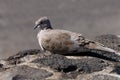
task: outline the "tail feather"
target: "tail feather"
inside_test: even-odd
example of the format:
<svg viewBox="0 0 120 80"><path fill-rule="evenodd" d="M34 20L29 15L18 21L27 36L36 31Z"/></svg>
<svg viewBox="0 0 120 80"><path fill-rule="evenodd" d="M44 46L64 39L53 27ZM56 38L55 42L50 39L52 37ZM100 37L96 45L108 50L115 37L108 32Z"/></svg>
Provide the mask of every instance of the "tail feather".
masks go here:
<svg viewBox="0 0 120 80"><path fill-rule="evenodd" d="M103 44L97 42L89 41L87 45L84 46L90 49L95 49L105 51L112 52L116 53L116 51L103 45Z"/></svg>
<svg viewBox="0 0 120 80"><path fill-rule="evenodd" d="M110 52L114 52L115 54L116 51L110 48L104 46L98 45L97 45L96 49L106 51Z"/></svg>

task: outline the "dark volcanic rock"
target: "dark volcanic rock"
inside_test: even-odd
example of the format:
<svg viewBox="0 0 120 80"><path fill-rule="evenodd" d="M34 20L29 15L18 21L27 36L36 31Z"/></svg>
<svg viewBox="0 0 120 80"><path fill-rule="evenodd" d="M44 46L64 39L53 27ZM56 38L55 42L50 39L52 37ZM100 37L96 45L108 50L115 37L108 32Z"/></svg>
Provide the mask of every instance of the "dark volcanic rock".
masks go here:
<svg viewBox="0 0 120 80"><path fill-rule="evenodd" d="M39 49L29 49L31 50L27 50L21 51L14 55L7 58L7 60L12 60L15 59L13 60L18 59L24 57L24 56L37 54L41 52Z"/></svg>
<svg viewBox="0 0 120 80"><path fill-rule="evenodd" d="M4 67L3 66L3 64L0 64L0 68Z"/></svg>
<svg viewBox="0 0 120 80"><path fill-rule="evenodd" d="M101 74L93 76L93 78L91 79L88 80L120 80L120 78L118 77L117 77L110 75L104 75Z"/></svg>
<svg viewBox="0 0 120 80"><path fill-rule="evenodd" d="M106 67L110 65L105 61L101 59L95 58L91 58L89 59L85 59L77 60L73 60L73 64L76 65L77 65L78 70L77 68L78 72L83 73L91 73L96 71L100 71Z"/></svg>
<svg viewBox="0 0 120 80"><path fill-rule="evenodd" d="M31 80L33 79L28 79L24 76L20 75L17 75L13 77L12 80Z"/></svg>
<svg viewBox="0 0 120 80"><path fill-rule="evenodd" d="M34 68L27 66L17 66L19 67L15 67L13 71L10 72L13 73L14 71L15 74L12 79L13 80L38 80L46 78L52 75L53 74L44 70Z"/></svg>
<svg viewBox="0 0 120 80"><path fill-rule="evenodd" d="M0 65L0 72L7 70L6 69L2 67L5 65L1 64Z"/></svg>
<svg viewBox="0 0 120 80"><path fill-rule="evenodd" d="M73 71L75 70L72 68L70 71L70 69L71 67L77 67L72 64L72 60L67 59L67 58L62 55L57 54L53 54L51 55L41 59L37 59L32 62L36 63L43 64L43 65L48 66L58 71L68 72ZM77 68L75 68L76 71ZM69 70L68 71L68 69L69 69ZM73 69L73 70L72 71L72 69Z"/></svg>
<svg viewBox="0 0 120 80"><path fill-rule="evenodd" d="M37 63L41 64L45 66L48 66L55 70L59 72L63 72L66 73L62 76L64 77L75 78L78 74L89 73L90 73L103 70L105 67L109 66L109 64L103 60L101 59L95 58L79 59L67 59L65 56L57 54L53 54L53 55L48 56L41 59L37 59L33 61L33 63Z"/></svg>
<svg viewBox="0 0 120 80"><path fill-rule="evenodd" d="M120 63L118 62L116 63L114 63L114 68L111 72L111 73L115 73L120 75Z"/></svg>
<svg viewBox="0 0 120 80"><path fill-rule="evenodd" d="M10 64L17 64L22 62L19 60L19 59L24 57L28 55L33 55L37 54L41 52L39 49L29 49L31 50L27 50L21 51L14 55L7 58L6 60L9 61Z"/></svg>
<svg viewBox="0 0 120 80"><path fill-rule="evenodd" d="M78 77L78 80L82 79L82 78L85 78L85 80L87 80L86 78L87 78L87 77L84 77L85 75L90 75L91 77L89 78L89 76L88 77L89 79L88 80L92 80L93 79L93 80L97 80L98 79L98 80L102 80L102 79L100 79L100 77L101 75L98 75L94 73L101 72L100 74L102 74L102 72L101 71L103 71L103 73L106 73L104 71L106 68L108 68L108 67L112 67L112 70L108 70L110 73L107 73L107 74L113 73L114 72L114 73L120 74L119 71L120 71L120 69L118 64L119 64L119 62L116 63L116 62L109 61L107 59L103 58L101 60L100 57L98 58L94 56L94 57L85 57L85 56L71 56L75 58L72 58L70 57L70 58L67 58L68 56L65 56L65 55L60 55L60 54L49 54L49 52L45 52L45 53L41 52L39 50L36 50L34 51L34 50L27 50L27 51L24 51L18 54L17 54L17 56L16 55L11 57L12 57L7 59L7 61L6 60L5 61L3 60L3 61L1 61L1 63L0 63L1 65L0 66L3 71L0 72L0 75L1 77L0 77L0 80L8 80L8 77L10 80L45 80L46 78L52 80L55 79L55 80L60 80L60 79L62 80L65 79L66 80L66 79L73 79L73 80L77 80ZM11 62L11 61L17 61L17 60L20 61L21 59L25 59L25 61L24 62L16 63L16 62L15 63L16 65L13 64L13 65L12 64L5 64L5 63L10 61ZM105 76L108 76L108 75L102 75L103 79L105 77L105 79L108 79L109 77L106 78ZM116 79L116 77L113 77L111 76L111 80L113 78L113 79ZM84 75L83 77L79 77L79 76ZM44 57L41 57L41 55L44 55ZM40 55L38 56L38 53L40 53ZM95 74L95 76L90 74ZM112 56L109 56L109 57L112 57ZM101 55L102 53L100 52ZM90 52L89 54L91 54ZM107 55L109 55L108 53ZM79 57L78 59L77 57ZM4 68L6 68L5 70ZM96 78L95 76L97 76ZM32 55L32 58L31 55ZM29 60L28 57L29 57ZM104 55L104 53L103 54Z"/></svg>

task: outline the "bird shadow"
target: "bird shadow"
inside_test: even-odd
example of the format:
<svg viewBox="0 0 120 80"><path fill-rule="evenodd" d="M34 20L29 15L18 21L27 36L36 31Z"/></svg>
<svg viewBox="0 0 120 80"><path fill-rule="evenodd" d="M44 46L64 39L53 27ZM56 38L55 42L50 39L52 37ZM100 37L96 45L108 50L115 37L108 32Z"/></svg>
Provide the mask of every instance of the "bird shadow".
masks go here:
<svg viewBox="0 0 120 80"><path fill-rule="evenodd" d="M114 62L119 62L120 60L120 55L113 53L115 52L110 52L98 50L96 51L94 51L90 52L92 51L84 52L78 52L80 53L76 52L75 52L63 54L61 55L70 56L87 56L94 57L106 60Z"/></svg>

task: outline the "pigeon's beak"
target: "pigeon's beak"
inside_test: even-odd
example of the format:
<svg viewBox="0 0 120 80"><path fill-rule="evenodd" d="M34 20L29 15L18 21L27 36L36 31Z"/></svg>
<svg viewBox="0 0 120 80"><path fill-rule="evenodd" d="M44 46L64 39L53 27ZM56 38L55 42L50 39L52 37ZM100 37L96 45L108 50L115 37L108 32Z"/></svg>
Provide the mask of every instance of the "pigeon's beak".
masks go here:
<svg viewBox="0 0 120 80"><path fill-rule="evenodd" d="M34 26L34 30L40 26L39 24Z"/></svg>

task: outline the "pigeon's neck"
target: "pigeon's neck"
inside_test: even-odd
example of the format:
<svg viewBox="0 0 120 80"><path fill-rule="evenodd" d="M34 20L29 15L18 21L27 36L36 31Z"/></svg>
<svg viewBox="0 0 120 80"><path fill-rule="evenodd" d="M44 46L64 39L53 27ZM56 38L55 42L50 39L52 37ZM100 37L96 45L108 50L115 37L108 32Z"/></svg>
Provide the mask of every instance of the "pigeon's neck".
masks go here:
<svg viewBox="0 0 120 80"><path fill-rule="evenodd" d="M54 29L51 27L47 28L40 29L40 31L52 30Z"/></svg>
<svg viewBox="0 0 120 80"><path fill-rule="evenodd" d="M40 30L52 30L54 28L50 27L46 27L42 29Z"/></svg>
<svg viewBox="0 0 120 80"><path fill-rule="evenodd" d="M46 29L53 29L51 26L49 27L44 28Z"/></svg>

